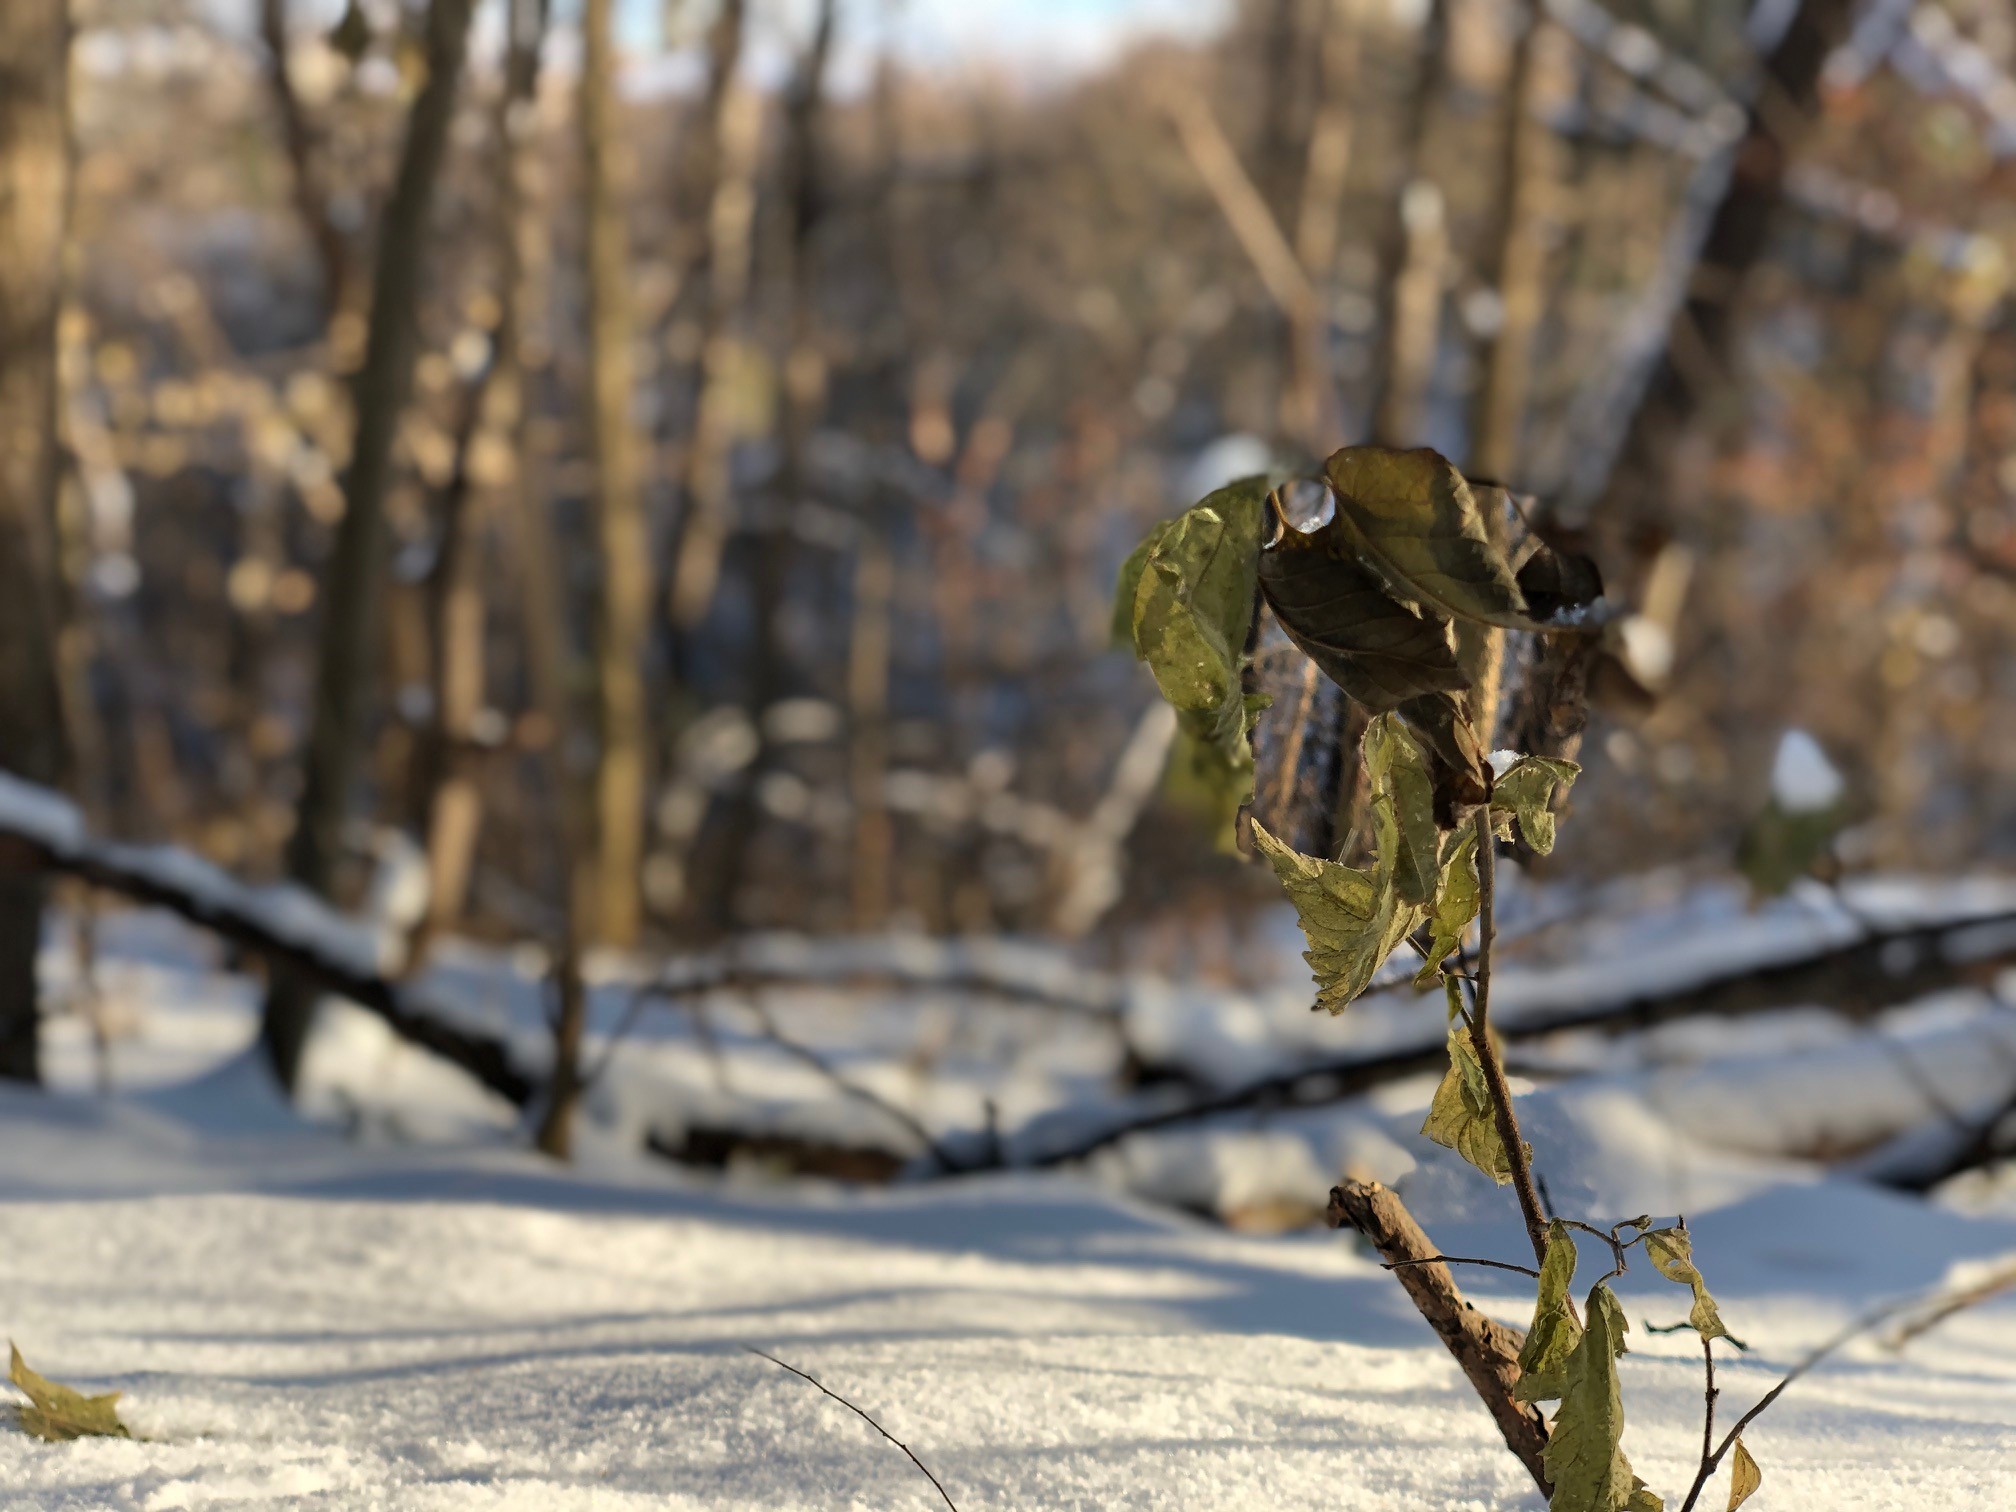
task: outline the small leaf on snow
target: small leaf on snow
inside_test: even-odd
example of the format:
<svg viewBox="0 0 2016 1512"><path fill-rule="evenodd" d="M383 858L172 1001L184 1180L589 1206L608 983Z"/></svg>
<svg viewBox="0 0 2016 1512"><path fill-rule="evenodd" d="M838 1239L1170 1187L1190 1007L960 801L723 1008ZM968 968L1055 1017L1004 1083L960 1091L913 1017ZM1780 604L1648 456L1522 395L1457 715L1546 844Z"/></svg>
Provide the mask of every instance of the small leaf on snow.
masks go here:
<svg viewBox="0 0 2016 1512"><path fill-rule="evenodd" d="M1451 1063L1435 1093L1421 1133L1430 1140L1452 1150L1501 1185L1510 1182L1512 1173L1508 1153L1498 1130L1489 1086L1465 1021L1453 1016L1446 1042ZM1447 978L1452 995L1459 990L1453 978Z"/></svg>
<svg viewBox="0 0 2016 1512"><path fill-rule="evenodd" d="M1735 1441L1731 1477L1730 1493L1725 1512L1736 1512L1761 1485L1762 1477L1761 1470L1740 1437Z"/></svg>
<svg viewBox="0 0 2016 1512"><path fill-rule="evenodd" d="M1421 909L1400 904L1386 866L1370 872L1307 856L1282 843L1255 820L1253 830L1256 845L1269 860L1294 906L1309 948L1304 955L1314 973L1318 991L1316 1006L1337 1013L1365 990L1378 967L1420 920ZM1392 840L1382 834L1381 854L1390 854ZM1390 819L1380 829L1391 831Z"/></svg>
<svg viewBox="0 0 2016 1512"><path fill-rule="evenodd" d="M1555 791L1573 783L1581 768L1572 761L1533 755L1521 755L1495 780L1491 800L1493 809L1515 815L1528 845L1538 854L1548 854L1555 842L1555 818L1552 807Z"/></svg>
<svg viewBox="0 0 2016 1512"><path fill-rule="evenodd" d="M1481 890L1475 862L1476 829L1467 827L1450 836L1428 920L1430 936L1423 964L1414 981L1424 989L1433 985L1442 962L1460 946L1465 931L1481 910Z"/></svg>
<svg viewBox="0 0 2016 1512"><path fill-rule="evenodd" d="M10 1381L29 1398L30 1405L17 1408L19 1425L29 1434L50 1442L61 1442L89 1436L130 1438L127 1428L119 1420L116 1409L120 1392L88 1397L71 1388L48 1380L27 1366L17 1347L11 1346Z"/></svg>
<svg viewBox="0 0 2016 1512"><path fill-rule="evenodd" d="M1337 493L1337 518L1363 559L1379 573L1393 592L1440 615L1517 628L1535 628L1504 554L1491 542L1469 484L1451 463L1431 449L1400 450L1373 446L1346 447L1329 457L1325 470Z"/></svg>
<svg viewBox="0 0 2016 1512"><path fill-rule="evenodd" d="M1621 1308L1607 1286L1599 1282L1587 1296L1585 1333L1565 1362L1563 1392L1543 1457L1553 1489L1549 1512L1619 1512L1658 1505L1635 1476L1621 1448L1624 1418L1616 1359L1624 1350L1627 1324Z"/></svg>
<svg viewBox="0 0 2016 1512"><path fill-rule="evenodd" d="M1518 1359L1522 1374L1513 1391L1516 1399L1527 1403L1559 1399L1565 1389L1565 1364L1581 1339L1583 1331L1570 1306L1569 1293L1577 1263L1577 1251L1570 1232L1558 1218L1549 1222L1545 1254L1541 1268L1535 1314Z"/></svg>
<svg viewBox="0 0 2016 1512"><path fill-rule="evenodd" d="M1381 863L1390 863L1396 891L1403 902L1424 905L1435 895L1439 876L1440 832L1436 822L1433 786L1425 754L1398 719L1388 713L1370 722L1362 746L1373 806L1389 808L1397 843L1390 857L1382 854Z"/></svg>
<svg viewBox="0 0 2016 1512"><path fill-rule="evenodd" d="M1719 1310L1691 1256L1691 1235L1683 1228L1661 1228L1647 1232L1644 1241L1648 1257L1660 1274L1670 1280L1691 1287L1694 1300L1688 1321L1704 1339L1727 1337L1727 1331L1719 1314Z"/></svg>

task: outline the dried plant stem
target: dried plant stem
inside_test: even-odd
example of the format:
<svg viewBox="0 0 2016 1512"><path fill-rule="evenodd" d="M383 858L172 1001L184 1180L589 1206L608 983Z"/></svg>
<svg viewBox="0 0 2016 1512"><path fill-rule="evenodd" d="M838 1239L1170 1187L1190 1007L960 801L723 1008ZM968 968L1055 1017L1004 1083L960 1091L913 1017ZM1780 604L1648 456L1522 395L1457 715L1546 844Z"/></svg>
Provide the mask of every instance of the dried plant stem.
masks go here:
<svg viewBox="0 0 2016 1512"><path fill-rule="evenodd" d="M1678 1512L1692 1512L1706 1483L1747 1427L1766 1410L1795 1382L1853 1339L1871 1331L1898 1313L1916 1304L1917 1298L1905 1298L1885 1304L1853 1322L1807 1355L1734 1423L1711 1454L1705 1453L1696 1476ZM1712 1437L1712 1424L1703 1438Z"/></svg>
<svg viewBox="0 0 2016 1512"><path fill-rule="evenodd" d="M854 1412L909 1458L911 1462L932 1484L951 1512L957 1512L956 1506L940 1481L907 1445L893 1436L872 1416L856 1404L827 1387L805 1371L755 1347L744 1345L747 1351L767 1360L806 1381L827 1396Z"/></svg>
<svg viewBox="0 0 2016 1512"><path fill-rule="evenodd" d="M1715 1373L1712 1346L1712 1338L1704 1335L1701 1340L1704 1353L1705 1381L1704 1398L1704 1421L1701 1466L1706 1467L1711 1465L1713 1458L1713 1432L1718 1391L1715 1382Z"/></svg>
<svg viewBox="0 0 2016 1512"><path fill-rule="evenodd" d="M1489 803L1480 805L1476 812L1477 841L1476 854L1480 888L1479 951L1473 1010L1468 1023L1471 1039L1491 1093L1496 1126L1508 1158L1512 1180L1537 1263L1545 1263L1547 1224L1536 1190L1529 1152L1521 1135L1501 1057L1489 1034L1489 997L1495 929L1494 911L1495 889L1494 829Z"/></svg>

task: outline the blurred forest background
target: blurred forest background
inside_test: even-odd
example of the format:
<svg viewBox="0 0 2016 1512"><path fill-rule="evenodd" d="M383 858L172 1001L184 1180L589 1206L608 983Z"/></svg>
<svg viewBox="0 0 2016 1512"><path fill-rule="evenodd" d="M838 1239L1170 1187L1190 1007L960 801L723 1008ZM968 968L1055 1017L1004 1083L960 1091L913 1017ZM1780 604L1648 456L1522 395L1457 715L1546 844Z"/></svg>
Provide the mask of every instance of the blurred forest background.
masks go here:
<svg viewBox="0 0 2016 1512"><path fill-rule="evenodd" d="M1844 865L1943 869L2016 848L2016 325L2007 296L2016 239L2016 10L2003 0L1237 0L1051 64L1038 51L935 46L901 0L6 0L0 58L0 768L68 791L104 835L183 845L248 880L289 878L404 931L406 970L442 935L676 950L752 929L1092 937L1110 959L1191 977L1232 971L1231 919L1278 896L1161 790L1169 716L1108 630L1114 572L1147 527L1233 475L1304 467L1349 441L1426 444L1533 497L1536 523L1596 555L1619 610L1557 874L1595 877L1669 861L1727 870L1787 728L1810 730L1848 778ZM41 884L16 867L0 900L13 1070L33 1068L19 1028ZM1281 709L1342 722L1311 678L1263 659Z"/></svg>

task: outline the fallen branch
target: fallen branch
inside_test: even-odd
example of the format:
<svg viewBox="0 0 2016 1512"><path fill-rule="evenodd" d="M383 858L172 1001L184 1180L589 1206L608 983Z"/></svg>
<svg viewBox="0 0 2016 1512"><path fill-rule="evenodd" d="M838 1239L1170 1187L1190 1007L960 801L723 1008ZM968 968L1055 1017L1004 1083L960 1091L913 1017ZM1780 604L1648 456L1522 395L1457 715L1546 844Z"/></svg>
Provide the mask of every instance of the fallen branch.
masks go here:
<svg viewBox="0 0 2016 1512"><path fill-rule="evenodd" d="M1864 1164L1865 1173L1882 1184L1903 1191L1925 1194L1955 1176L1985 1167L2016 1154L2016 1134L2005 1132L2005 1126L2016 1117L2016 1088L1981 1118L1950 1131L1947 1140L1929 1143L1920 1132L1903 1136Z"/></svg>
<svg viewBox="0 0 2016 1512"><path fill-rule="evenodd" d="M1987 976L2016 955L2016 913L2002 912L1947 922L1878 927L1857 922L1855 938L1829 942L1808 954L1731 971L1681 986L1644 990L1600 1002L1506 1004L1494 1017L1493 1028L1507 1043L1527 1042L1575 1029L1617 1035L1693 1016L1746 1016L1817 1002L1855 1021L1963 981ZM1242 1111L1303 1107L1332 1103L1446 1065L1446 1047L1440 1033L1424 1033L1418 1040L1303 1064L1176 1106L1156 1109L1026 1154L1010 1163L1043 1168L1077 1162L1138 1134Z"/></svg>
<svg viewBox="0 0 2016 1512"><path fill-rule="evenodd" d="M0 773L0 835L25 846L44 867L145 904L163 907L268 961L299 971L318 988L356 1003L380 1018L400 1037L458 1066L490 1090L521 1108L532 1100L541 1084L519 1067L507 1042L451 1022L454 1013L427 1002L411 989L395 985L371 962L358 925L297 887L251 888L200 858L178 848L129 846L92 839L73 806L49 791Z"/></svg>
<svg viewBox="0 0 2016 1512"><path fill-rule="evenodd" d="M1980 1281L1933 1302L1925 1311L1902 1325L1885 1342L1890 1349L1898 1350L1958 1313L2016 1289L2016 1263L2010 1263L1993 1271Z"/></svg>
<svg viewBox="0 0 2016 1512"><path fill-rule="evenodd" d="M1523 1335L1483 1315L1463 1298L1443 1259L1396 1193L1377 1182L1348 1180L1331 1190L1328 1217L1331 1227L1351 1226L1364 1235L1393 1271L1425 1320L1432 1326L1488 1408L1508 1446L1530 1472L1542 1492L1552 1494L1543 1459L1548 1432L1539 1408L1516 1401L1512 1393L1521 1376L1518 1360Z"/></svg>

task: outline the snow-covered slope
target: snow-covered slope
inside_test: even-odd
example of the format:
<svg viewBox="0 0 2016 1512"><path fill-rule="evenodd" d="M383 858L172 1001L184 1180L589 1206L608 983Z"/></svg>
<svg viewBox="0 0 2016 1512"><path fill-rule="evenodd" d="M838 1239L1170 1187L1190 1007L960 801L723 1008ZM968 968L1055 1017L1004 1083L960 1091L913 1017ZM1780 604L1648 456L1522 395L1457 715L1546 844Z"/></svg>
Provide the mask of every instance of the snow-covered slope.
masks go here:
<svg viewBox="0 0 2016 1512"><path fill-rule="evenodd" d="M496 1142L399 1146L297 1122L245 1058L106 1103L82 1094L0 1094L0 1325L49 1376L122 1392L138 1440L49 1445L0 1429L0 1508L919 1509L943 1505L907 1461L856 1417L743 1347L773 1351L870 1409L937 1472L961 1510L1529 1508L1541 1505L1452 1363L1387 1275L1335 1234L1245 1238L1095 1194L1063 1178L986 1180L877 1193L715 1182L626 1161L564 1171ZM2016 1496L2016 1303L1970 1310L1896 1356L1870 1339L1798 1386L1748 1437L1767 1474L1755 1508L2006 1508ZM1957 1267L2016 1252L2016 1222L1962 1215L1834 1181L1758 1186L1739 1202L1689 1216L1730 1323L1754 1348L1723 1368L1725 1421L1809 1347L1876 1300L1935 1285ZM1699 1444L1700 1374L1693 1348L1640 1330L1624 1367L1633 1461L1662 1490L1683 1486ZM1519 1236L1474 1190L1418 1177L1421 1208L1448 1250L1517 1257ZM1680 1317L1675 1291L1657 1280L1624 1289L1634 1325ZM1463 1278L1482 1303L1520 1322L1519 1278L1474 1270Z"/></svg>

